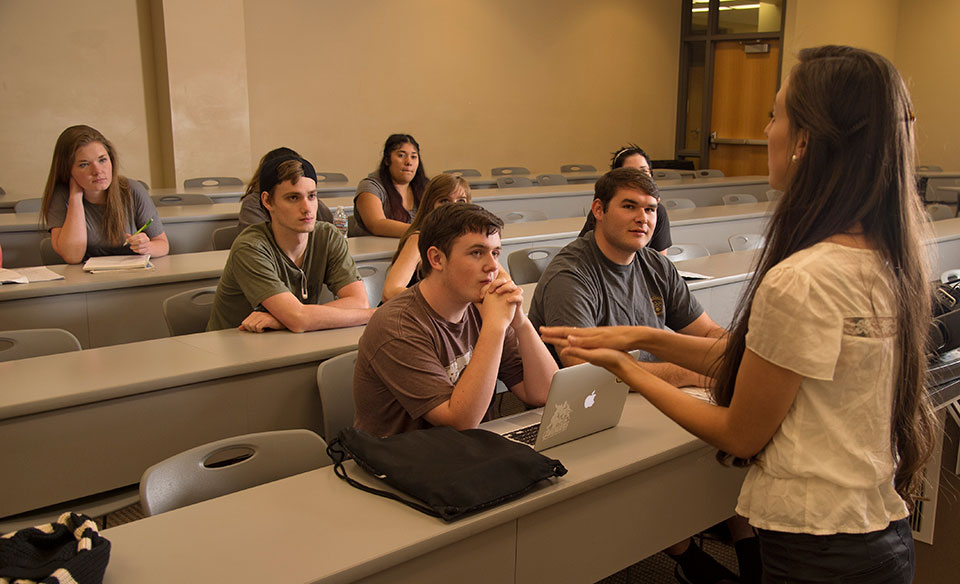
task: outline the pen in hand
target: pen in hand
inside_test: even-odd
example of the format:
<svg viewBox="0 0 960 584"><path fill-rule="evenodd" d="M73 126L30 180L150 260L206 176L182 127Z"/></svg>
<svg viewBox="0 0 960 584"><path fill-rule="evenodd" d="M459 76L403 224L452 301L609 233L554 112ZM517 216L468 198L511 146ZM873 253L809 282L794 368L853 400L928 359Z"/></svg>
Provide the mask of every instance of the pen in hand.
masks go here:
<svg viewBox="0 0 960 584"><path fill-rule="evenodd" d="M148 226L152 224L153 220L153 218L151 218L140 228L132 235L136 235L144 231ZM130 244L129 240L124 243L124 246L128 246Z"/></svg>

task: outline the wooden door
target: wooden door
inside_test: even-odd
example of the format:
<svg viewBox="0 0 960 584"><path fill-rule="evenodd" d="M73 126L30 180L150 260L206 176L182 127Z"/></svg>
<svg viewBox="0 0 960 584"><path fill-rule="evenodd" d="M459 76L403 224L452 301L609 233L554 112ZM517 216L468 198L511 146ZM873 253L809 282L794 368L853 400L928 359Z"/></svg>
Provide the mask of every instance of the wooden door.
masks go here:
<svg viewBox="0 0 960 584"><path fill-rule="evenodd" d="M772 39L761 41L770 49L765 52L747 52L743 41L723 41L715 43L711 127L711 144L709 154L709 168L722 170L726 176L768 175L766 141L763 130L767 123L778 86L779 41Z"/></svg>

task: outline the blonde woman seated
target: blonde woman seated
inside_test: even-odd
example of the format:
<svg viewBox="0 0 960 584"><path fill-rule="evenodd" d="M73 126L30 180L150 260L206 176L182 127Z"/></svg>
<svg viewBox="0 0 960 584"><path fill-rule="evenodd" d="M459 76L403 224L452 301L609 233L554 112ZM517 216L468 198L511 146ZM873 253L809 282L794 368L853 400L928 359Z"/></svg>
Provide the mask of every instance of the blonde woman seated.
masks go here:
<svg viewBox="0 0 960 584"><path fill-rule="evenodd" d="M77 264L92 256L139 254L148 254L154 257L168 255L169 244L156 209L142 183L118 175L119 162L113 145L97 130L88 126L80 125L66 128L58 138L41 204L41 216L50 230L53 249L66 263Z"/></svg>
<svg viewBox="0 0 960 584"><path fill-rule="evenodd" d="M419 208L410 226L402 236L386 277L383 292L383 303L401 293L420 279L419 269L420 255L418 247L420 228L429 212L445 203L470 203L472 199L469 185L463 178L447 174L440 174L432 179L427 185Z"/></svg>

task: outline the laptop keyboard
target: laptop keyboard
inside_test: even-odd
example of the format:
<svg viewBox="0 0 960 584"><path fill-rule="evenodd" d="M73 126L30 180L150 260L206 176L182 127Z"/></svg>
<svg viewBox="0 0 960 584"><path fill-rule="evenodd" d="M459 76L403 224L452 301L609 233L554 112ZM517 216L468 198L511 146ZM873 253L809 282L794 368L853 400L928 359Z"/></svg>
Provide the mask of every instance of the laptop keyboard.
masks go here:
<svg viewBox="0 0 960 584"><path fill-rule="evenodd" d="M504 434L506 438L532 446L535 444L540 426L540 423L529 426Z"/></svg>

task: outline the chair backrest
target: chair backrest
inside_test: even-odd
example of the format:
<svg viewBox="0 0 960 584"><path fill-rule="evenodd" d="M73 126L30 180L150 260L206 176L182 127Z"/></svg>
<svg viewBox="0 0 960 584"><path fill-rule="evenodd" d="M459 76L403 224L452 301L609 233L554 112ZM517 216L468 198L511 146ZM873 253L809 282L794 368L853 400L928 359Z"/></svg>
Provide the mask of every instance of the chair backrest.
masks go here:
<svg viewBox="0 0 960 584"><path fill-rule="evenodd" d="M498 213L495 214L502 219L506 223L517 223L535 221L540 221L548 219L547 215L543 212L538 210L515 210Z"/></svg>
<svg viewBox="0 0 960 584"><path fill-rule="evenodd" d="M942 172L942 167L937 165L918 165L916 168L917 171L924 172Z"/></svg>
<svg viewBox="0 0 960 584"><path fill-rule="evenodd" d="M681 243L673 245L666 250L666 257L672 261L676 261L709 256L710 254L705 246L698 244L686 244Z"/></svg>
<svg viewBox="0 0 960 584"><path fill-rule="evenodd" d="M520 249L510 253L507 259L509 272L514 282L519 285L537 282L545 269L552 259L562 248L560 247L545 246Z"/></svg>
<svg viewBox="0 0 960 584"><path fill-rule="evenodd" d="M354 350L321 362L317 370L317 383L322 407L323 433L327 441L331 441L343 428L353 427L354 415L354 403L352 385L354 372L358 351Z"/></svg>
<svg viewBox="0 0 960 584"><path fill-rule="evenodd" d="M723 203L726 205L757 203L758 201L756 196L749 194L727 194L722 196Z"/></svg>
<svg viewBox="0 0 960 584"><path fill-rule="evenodd" d="M166 298L162 304L162 311L171 336L191 334L205 331L209 320L216 291L216 286L210 286L185 291Z"/></svg>
<svg viewBox="0 0 960 584"><path fill-rule="evenodd" d="M241 186L245 183L241 179L234 177L197 177L197 178L184 179L184 187L187 188L205 187L228 186Z"/></svg>
<svg viewBox="0 0 960 584"><path fill-rule="evenodd" d="M932 221L954 218L956 216L956 212L952 206L939 203L934 203L930 204L927 204L925 208L927 214Z"/></svg>
<svg viewBox="0 0 960 584"><path fill-rule="evenodd" d="M0 195L5 195L6 193L6 192L1 186L0 188Z"/></svg>
<svg viewBox="0 0 960 584"><path fill-rule="evenodd" d="M367 262L357 262L357 269L361 277L366 288L369 305L372 307L376 307L382 299L382 295L386 274L391 264L391 261L369 261Z"/></svg>
<svg viewBox="0 0 960 584"><path fill-rule="evenodd" d="M729 237L728 241L731 251L741 251L762 248L765 244L765 239L763 235L759 234L736 234Z"/></svg>
<svg viewBox="0 0 960 584"><path fill-rule="evenodd" d="M496 179L497 185L500 188L529 187L533 185L533 181L529 177L519 176L501 176Z"/></svg>
<svg viewBox="0 0 960 584"><path fill-rule="evenodd" d="M459 169L454 169L444 170L442 174L448 174L456 176L465 177L477 177L482 176L479 170L471 168L461 168Z"/></svg>
<svg viewBox="0 0 960 584"><path fill-rule="evenodd" d="M141 505L145 514L150 516L326 466L332 463L325 451L327 446L322 438L309 430L294 429L249 434L224 439L193 448L154 464L143 473L140 483Z"/></svg>
<svg viewBox="0 0 960 584"><path fill-rule="evenodd" d="M588 164L565 164L561 166L560 173L577 172L594 172L597 170L595 166Z"/></svg>
<svg viewBox="0 0 960 584"><path fill-rule="evenodd" d="M14 204L14 213L32 213L41 211L42 198L29 198L27 199L22 199Z"/></svg>
<svg viewBox="0 0 960 584"><path fill-rule="evenodd" d="M50 329L28 329L0 331L0 362L81 350L81 345L77 338L67 330L52 328Z"/></svg>
<svg viewBox="0 0 960 584"><path fill-rule="evenodd" d="M239 225L216 228L212 234L213 246L214 250L227 250L231 248L233 242L238 235L240 231Z"/></svg>
<svg viewBox="0 0 960 584"><path fill-rule="evenodd" d="M778 200L783 196L783 191L776 189L768 189L765 193L768 201L773 202Z"/></svg>
<svg viewBox="0 0 960 584"><path fill-rule="evenodd" d="M567 178L560 174L542 174L537 177L536 181L539 186L563 185L568 184Z"/></svg>
<svg viewBox="0 0 960 584"><path fill-rule="evenodd" d="M658 169L652 171L652 177L656 180L677 180L681 179L681 174L678 172L667 170Z"/></svg>
<svg viewBox="0 0 960 584"><path fill-rule="evenodd" d="M724 173L722 171L715 169L701 169L696 171L695 172L695 176L699 178L718 177L724 177Z"/></svg>
<svg viewBox="0 0 960 584"><path fill-rule="evenodd" d="M925 201L948 201L952 202L957 201L959 193L951 188L960 186L960 179L935 177L922 177L920 181L925 181L925 185L923 195ZM945 189L941 187L952 187L949 189Z"/></svg>
<svg viewBox="0 0 960 584"><path fill-rule="evenodd" d="M44 237L40 243L40 252L41 260L43 265L54 265L63 264L67 263L57 254L52 245L52 239L49 237Z"/></svg>
<svg viewBox="0 0 960 584"><path fill-rule="evenodd" d="M151 197L156 207L165 206L190 205L197 205L212 204L215 202L209 196L202 194L177 194L175 195L152 195Z"/></svg>
<svg viewBox="0 0 960 584"><path fill-rule="evenodd" d="M526 175L531 173L528 168L516 166L506 166L504 167L496 167L491 169L491 175L495 177L499 176L514 175Z"/></svg>
<svg viewBox="0 0 960 584"><path fill-rule="evenodd" d="M337 172L316 172L317 180L318 183L333 182L346 182L349 180L345 174Z"/></svg>
<svg viewBox="0 0 960 584"><path fill-rule="evenodd" d="M943 272L940 276L941 283L945 284L959 280L960 280L960 269L952 269Z"/></svg>
<svg viewBox="0 0 960 584"><path fill-rule="evenodd" d="M670 199L663 199L662 203L667 210L690 208L695 208L696 206L693 200L686 198L672 198Z"/></svg>

